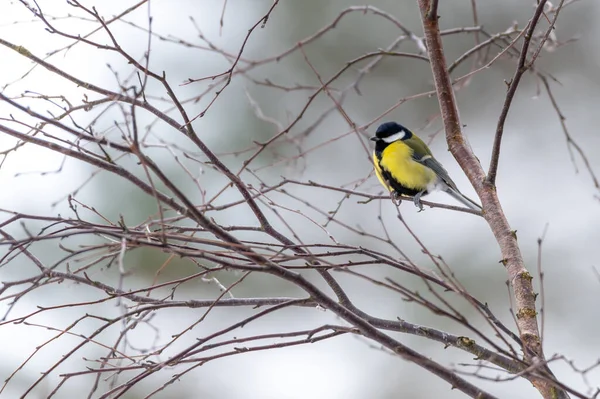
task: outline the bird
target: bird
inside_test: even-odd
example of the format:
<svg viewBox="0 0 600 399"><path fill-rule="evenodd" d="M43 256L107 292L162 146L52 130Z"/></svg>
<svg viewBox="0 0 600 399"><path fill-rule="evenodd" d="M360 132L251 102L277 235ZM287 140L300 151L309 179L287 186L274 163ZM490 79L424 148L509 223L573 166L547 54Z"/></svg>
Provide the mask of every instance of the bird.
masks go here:
<svg viewBox="0 0 600 399"><path fill-rule="evenodd" d="M422 211L423 207L420 201L421 197L434 191L440 190L445 192L464 205L472 210L481 211L481 206L461 193L440 162L436 160L427 145L415 134L405 127L395 122L385 122L378 127L375 135L369 139L375 142L375 146L373 154L373 160L375 172L378 179L383 186L396 196L400 195L413 197L414 204Z"/></svg>

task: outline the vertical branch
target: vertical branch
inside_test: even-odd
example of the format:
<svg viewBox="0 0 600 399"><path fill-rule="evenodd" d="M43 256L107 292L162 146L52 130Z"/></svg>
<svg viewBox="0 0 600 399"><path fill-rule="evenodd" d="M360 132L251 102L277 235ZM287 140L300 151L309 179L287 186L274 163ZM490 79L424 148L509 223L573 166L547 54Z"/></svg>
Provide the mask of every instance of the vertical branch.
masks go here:
<svg viewBox="0 0 600 399"><path fill-rule="evenodd" d="M531 20L528 24L517 66L511 80L508 84L508 89L504 104L499 118L496 130L487 180L490 184L495 185L495 181L496 177L500 153L500 148L503 135L504 126L507 116L518 86L523 75L531 66L533 62L527 63L526 61L529 48L537 23L543 12L547 0L541 0L539 3Z"/></svg>
<svg viewBox="0 0 600 399"><path fill-rule="evenodd" d="M515 233L511 229L498 199L494 185L485 181L485 172L462 134L459 113L447 67L438 22L437 13L433 13L434 5L430 0L418 0L429 58L449 149L469 179L480 198L484 209L484 215L497 241L502 253L502 262L506 268L513 291L517 313L517 322L526 358L532 364L543 364L537 369L537 374L546 374L542 377L531 376L530 380L544 398L568 398L566 392L552 384L548 379L552 375L545 363L538 326L534 292L531 274L525 269Z"/></svg>

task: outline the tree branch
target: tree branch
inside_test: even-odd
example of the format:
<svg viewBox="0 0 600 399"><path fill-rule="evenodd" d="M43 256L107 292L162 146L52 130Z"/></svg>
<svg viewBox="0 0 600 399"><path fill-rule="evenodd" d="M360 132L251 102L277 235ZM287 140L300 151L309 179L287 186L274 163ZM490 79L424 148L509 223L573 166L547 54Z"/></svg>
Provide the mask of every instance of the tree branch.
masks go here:
<svg viewBox="0 0 600 399"><path fill-rule="evenodd" d="M504 214L494 186L485 180L485 174L478 160L462 134L461 124L453 89L449 75L437 19L429 19L431 4L429 0L418 0L428 52L449 149L469 179L481 200L485 217L499 245L503 257L502 262L505 266L513 289L517 311L517 321L527 360L532 363L545 362L538 328L536 306L531 274L525 269L523 260L514 231L512 231ZM545 379L529 376L530 380L545 398L568 398L567 393ZM544 366L545 371L551 376L550 370Z"/></svg>
<svg viewBox="0 0 600 399"><path fill-rule="evenodd" d="M526 31L517 66L513 76L508 85L508 89L498 122L495 135L490 164L486 181L491 185L495 185L499 160L501 145L506 119L513 100L521 79L525 72L531 68L549 34L554 27L555 22L565 0L562 0L557 10L544 38L539 45L537 50L530 62L527 62L527 57L532 38L537 24L543 13L547 0L541 0L536 8L533 16L529 22Z"/></svg>

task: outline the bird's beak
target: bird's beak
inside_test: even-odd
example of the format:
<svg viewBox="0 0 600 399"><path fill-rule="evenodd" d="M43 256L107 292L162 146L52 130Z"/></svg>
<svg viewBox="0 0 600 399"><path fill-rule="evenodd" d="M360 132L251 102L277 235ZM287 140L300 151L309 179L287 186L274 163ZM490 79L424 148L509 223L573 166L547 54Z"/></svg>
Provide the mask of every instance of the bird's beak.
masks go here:
<svg viewBox="0 0 600 399"><path fill-rule="evenodd" d="M378 141L378 137L374 136L369 138L371 139L369 140L374 141Z"/></svg>

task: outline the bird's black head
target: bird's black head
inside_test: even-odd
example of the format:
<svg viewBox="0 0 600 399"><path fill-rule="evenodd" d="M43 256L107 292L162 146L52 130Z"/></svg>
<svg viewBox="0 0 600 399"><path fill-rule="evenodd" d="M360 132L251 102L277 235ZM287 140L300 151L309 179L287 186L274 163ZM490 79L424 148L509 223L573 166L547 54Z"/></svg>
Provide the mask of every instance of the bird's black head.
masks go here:
<svg viewBox="0 0 600 399"><path fill-rule="evenodd" d="M401 125L395 122L385 122L378 127L376 131L376 135L370 139L373 141L382 141L388 144L398 140L406 140L412 137L412 132L408 129Z"/></svg>

